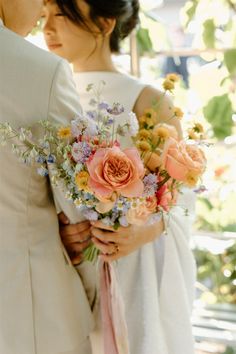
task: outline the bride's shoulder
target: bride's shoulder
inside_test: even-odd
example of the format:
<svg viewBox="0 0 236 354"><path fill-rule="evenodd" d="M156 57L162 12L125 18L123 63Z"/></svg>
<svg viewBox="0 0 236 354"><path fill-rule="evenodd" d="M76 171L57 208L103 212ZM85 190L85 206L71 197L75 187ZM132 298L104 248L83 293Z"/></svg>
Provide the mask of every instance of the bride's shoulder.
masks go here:
<svg viewBox="0 0 236 354"><path fill-rule="evenodd" d="M160 123L168 122L168 124L174 125L181 136L182 132L180 123L178 118L174 117L174 107L171 98L162 91L155 88L151 86L144 86L141 92L136 101L134 108L134 112L136 113L137 117L141 117L146 109L150 109L155 101L161 103L158 107L158 115Z"/></svg>

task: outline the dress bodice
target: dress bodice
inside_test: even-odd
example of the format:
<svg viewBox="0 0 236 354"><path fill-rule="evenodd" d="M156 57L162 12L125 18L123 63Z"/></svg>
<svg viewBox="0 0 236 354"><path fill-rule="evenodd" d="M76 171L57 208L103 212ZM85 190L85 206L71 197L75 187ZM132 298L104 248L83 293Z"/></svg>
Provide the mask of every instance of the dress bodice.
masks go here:
<svg viewBox="0 0 236 354"><path fill-rule="evenodd" d="M94 87L98 88L102 81L106 82L102 89L101 98L106 102L111 105L114 103L120 103L124 108L124 113L118 116L117 115L116 125L120 124L124 124L129 114L132 110L141 92L145 86L142 82L125 74L117 72L85 72L73 74L79 94L81 103L84 111L92 109L89 103L92 97L93 99L92 92L87 92L86 88L87 88L89 84L94 84ZM123 148L127 147L132 145L132 141L129 135L124 137L120 137L119 140Z"/></svg>

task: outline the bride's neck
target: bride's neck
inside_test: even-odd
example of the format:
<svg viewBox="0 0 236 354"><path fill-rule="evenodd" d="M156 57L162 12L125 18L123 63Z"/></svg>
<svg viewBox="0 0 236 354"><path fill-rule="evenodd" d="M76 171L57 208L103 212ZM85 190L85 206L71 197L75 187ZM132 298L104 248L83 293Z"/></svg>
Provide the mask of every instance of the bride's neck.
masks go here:
<svg viewBox="0 0 236 354"><path fill-rule="evenodd" d="M81 72L98 71L102 71L117 72L118 71L115 66L112 60L111 53L109 50L105 50L101 48L100 50L95 50L91 55L86 58L79 58L79 57L75 60L73 62L73 71L76 72Z"/></svg>

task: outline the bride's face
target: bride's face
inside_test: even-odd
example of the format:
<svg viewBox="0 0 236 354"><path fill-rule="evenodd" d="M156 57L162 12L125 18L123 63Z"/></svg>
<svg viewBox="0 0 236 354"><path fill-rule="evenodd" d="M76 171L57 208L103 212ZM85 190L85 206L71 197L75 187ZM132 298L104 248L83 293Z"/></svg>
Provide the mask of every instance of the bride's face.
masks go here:
<svg viewBox="0 0 236 354"><path fill-rule="evenodd" d="M89 19L89 6L82 0L78 0L78 5L91 31L86 30L81 26L75 24L65 16L64 16L54 0L48 0L45 4L43 12L43 18L44 24L43 29L45 40L49 49L49 50L73 63L77 61L86 60L97 48L99 43L98 38L98 29Z"/></svg>

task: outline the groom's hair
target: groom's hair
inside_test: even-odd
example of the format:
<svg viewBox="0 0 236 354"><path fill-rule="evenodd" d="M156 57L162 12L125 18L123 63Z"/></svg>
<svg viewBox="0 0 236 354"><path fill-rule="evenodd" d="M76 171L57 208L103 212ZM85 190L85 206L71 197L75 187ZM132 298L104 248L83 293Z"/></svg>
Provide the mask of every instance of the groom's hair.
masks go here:
<svg viewBox="0 0 236 354"><path fill-rule="evenodd" d="M110 47L112 52L118 52L120 48L120 41L128 36L137 25L139 21L139 0L84 0L90 8L90 18L103 33L103 29L104 30L100 21L98 20L101 18L110 18L116 20L116 25L111 35L110 42ZM86 20L80 10L76 0L55 0L58 6L64 15L69 18L72 22L78 25L83 27L90 32L91 32Z"/></svg>

